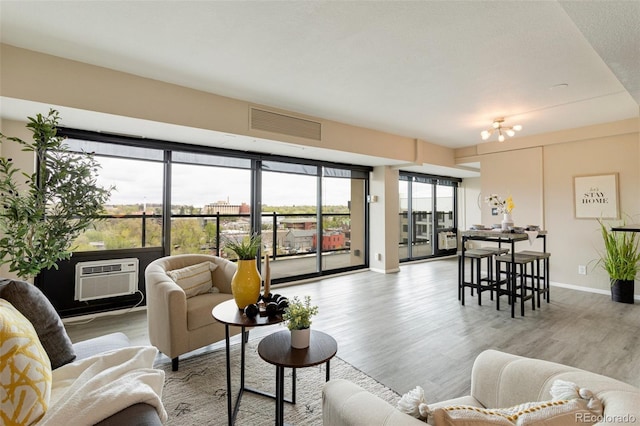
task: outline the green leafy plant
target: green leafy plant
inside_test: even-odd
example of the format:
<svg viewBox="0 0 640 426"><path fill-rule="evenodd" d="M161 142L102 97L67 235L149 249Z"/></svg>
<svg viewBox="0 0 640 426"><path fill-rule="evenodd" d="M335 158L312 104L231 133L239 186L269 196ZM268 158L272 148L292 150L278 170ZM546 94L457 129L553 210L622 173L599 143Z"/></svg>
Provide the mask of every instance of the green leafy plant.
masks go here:
<svg viewBox="0 0 640 426"><path fill-rule="evenodd" d="M604 252L600 253L600 258L598 262L609 275L612 280L620 280L633 281L638 273L638 268L640 264L640 254L639 241L635 232L620 232L612 231L602 220L598 219L602 236L604 241L605 248Z"/></svg>
<svg viewBox="0 0 640 426"><path fill-rule="evenodd" d="M310 328L312 322L311 317L318 314L318 307L311 305L311 296L305 296L304 303L296 296L289 300L288 308L285 308L283 315L283 319L287 324L288 330L298 330Z"/></svg>
<svg viewBox="0 0 640 426"><path fill-rule="evenodd" d="M104 188L97 185L96 176L99 165L92 154L81 154L70 152L62 137L57 135L59 112L52 109L47 116L28 117L27 127L33 134L33 142L28 142L15 137L8 137L0 133L0 142L11 141L22 146L22 151L34 153L37 160L37 170L31 174L19 171L11 158L0 157L0 264L9 264L9 271L23 278L35 277L41 270L57 266L56 261L69 259L72 254L72 243L80 233L90 226L109 198L112 188Z"/></svg>
<svg viewBox="0 0 640 426"><path fill-rule="evenodd" d="M224 236L223 241L225 250L233 251L240 260L248 260L255 259L261 247L262 240L261 235L255 233L247 237L244 236L240 239Z"/></svg>

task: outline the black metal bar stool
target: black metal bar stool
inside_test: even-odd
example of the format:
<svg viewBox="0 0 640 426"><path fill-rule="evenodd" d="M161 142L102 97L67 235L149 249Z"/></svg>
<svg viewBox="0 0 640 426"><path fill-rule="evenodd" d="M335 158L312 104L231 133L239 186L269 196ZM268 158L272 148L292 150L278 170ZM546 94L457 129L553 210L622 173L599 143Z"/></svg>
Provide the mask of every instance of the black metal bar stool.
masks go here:
<svg viewBox="0 0 640 426"><path fill-rule="evenodd" d="M537 306L540 307L540 300L541 294L548 304L550 300L549 269L549 265L550 253L544 252L524 250L517 253L527 255L536 256L536 265L537 285L535 289L537 296ZM542 272L541 269L541 261L542 263ZM543 286L540 286L540 281Z"/></svg>
<svg viewBox="0 0 640 426"><path fill-rule="evenodd" d="M469 249L464 251L464 257L461 250L458 253L458 272L459 276L458 283L458 298L463 306L465 303L465 287L471 288L471 294L473 297L473 289L477 290L478 298L478 304L481 305L481 294L485 291L491 291L491 297L492 301L496 283L493 268L493 262L494 254L492 251L480 249ZM470 281L466 281L465 264L464 259L470 259ZM487 275L482 278L481 271L481 263L482 259L487 259Z"/></svg>
<svg viewBox="0 0 640 426"><path fill-rule="evenodd" d="M491 281L494 288L498 286L496 282L497 278L495 273L493 272L497 271L497 264L495 267L495 258L500 255L506 254L510 253L508 248L484 246L478 249L481 250L491 252L492 256L490 260L491 264L491 268L488 270L492 273L488 277ZM493 299L493 290L490 294L492 301Z"/></svg>
<svg viewBox="0 0 640 426"><path fill-rule="evenodd" d="M507 295L511 306L511 317L515 317L515 307L516 299L520 299L521 316L525 315L525 301L531 299L532 303L532 309L535 310L535 300L533 291L528 295L527 290L532 289L535 285L532 281L531 288L527 284L527 277L534 277L533 268L536 260L536 256L529 255L518 253L513 253L499 256L496 256L496 283L497 301L496 306L499 311L500 296ZM527 272L527 266L531 266L531 273ZM506 290L502 290L502 284L506 284ZM502 269L502 264L506 265L504 272ZM505 280L502 279L502 274L505 274Z"/></svg>

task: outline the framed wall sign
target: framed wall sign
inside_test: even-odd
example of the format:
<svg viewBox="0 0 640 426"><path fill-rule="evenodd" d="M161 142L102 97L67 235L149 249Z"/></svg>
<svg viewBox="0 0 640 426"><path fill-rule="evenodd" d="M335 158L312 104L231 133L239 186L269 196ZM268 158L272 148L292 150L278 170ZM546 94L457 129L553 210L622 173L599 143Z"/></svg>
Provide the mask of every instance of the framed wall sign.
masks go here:
<svg viewBox="0 0 640 426"><path fill-rule="evenodd" d="M601 175L579 176L574 177L574 197L575 217L579 219L587 218L618 219L619 215L618 204L618 174L616 173Z"/></svg>

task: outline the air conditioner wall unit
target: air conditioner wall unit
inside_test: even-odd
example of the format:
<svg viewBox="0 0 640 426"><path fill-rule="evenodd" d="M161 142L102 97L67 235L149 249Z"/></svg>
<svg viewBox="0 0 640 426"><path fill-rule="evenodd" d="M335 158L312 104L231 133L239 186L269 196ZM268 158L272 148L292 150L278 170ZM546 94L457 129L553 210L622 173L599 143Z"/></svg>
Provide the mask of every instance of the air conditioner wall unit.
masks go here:
<svg viewBox="0 0 640 426"><path fill-rule="evenodd" d="M139 262L137 258L120 259L80 262L76 264L75 277L75 300L80 301L94 300L132 294L138 290L138 272Z"/></svg>

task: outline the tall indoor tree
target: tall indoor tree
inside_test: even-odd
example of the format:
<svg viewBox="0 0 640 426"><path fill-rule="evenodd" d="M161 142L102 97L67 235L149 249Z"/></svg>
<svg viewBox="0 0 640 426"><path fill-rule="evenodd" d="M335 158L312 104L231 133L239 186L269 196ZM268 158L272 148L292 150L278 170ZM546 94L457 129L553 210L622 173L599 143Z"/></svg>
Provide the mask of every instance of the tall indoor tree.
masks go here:
<svg viewBox="0 0 640 426"><path fill-rule="evenodd" d="M36 172L29 174L18 169L11 158L0 157L0 265L9 263L9 270L25 280L34 277L43 269L57 268L57 261L70 259L72 252L72 243L81 232L88 228L103 210L113 188L104 188L97 184L97 175L100 165L92 153L72 153L63 138L56 133L60 119L58 111L51 109L47 115L38 114L34 117L28 117L27 127L33 134L33 143L14 137L8 137L0 133L0 143L11 141L20 144L22 151L33 152L36 158Z"/></svg>

